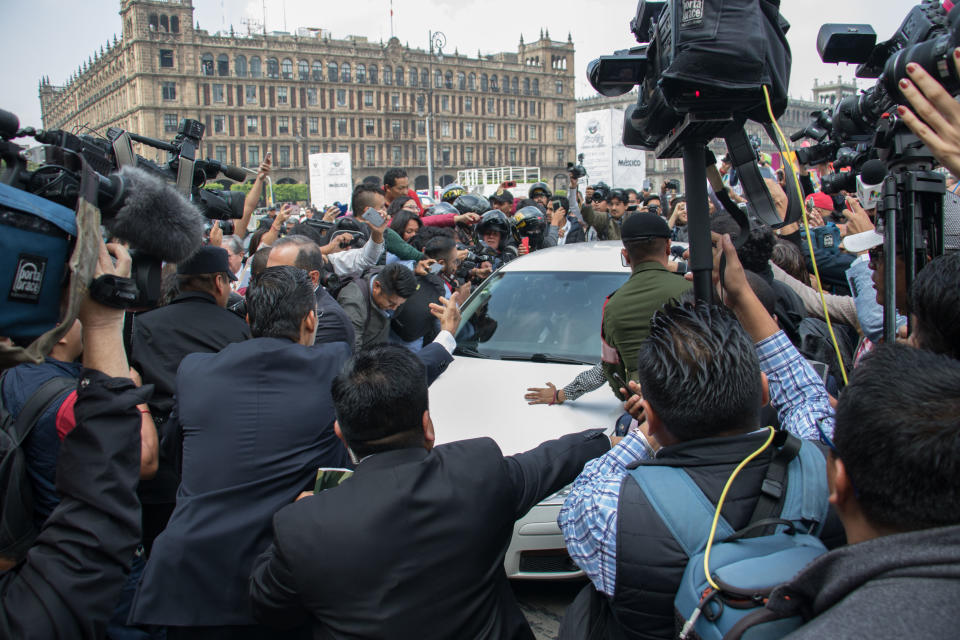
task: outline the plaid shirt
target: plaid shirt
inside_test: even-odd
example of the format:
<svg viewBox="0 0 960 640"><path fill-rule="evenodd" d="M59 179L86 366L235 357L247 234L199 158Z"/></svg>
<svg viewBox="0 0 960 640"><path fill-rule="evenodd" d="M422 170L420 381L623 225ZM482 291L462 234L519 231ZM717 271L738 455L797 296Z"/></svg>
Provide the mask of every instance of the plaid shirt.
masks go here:
<svg viewBox="0 0 960 640"><path fill-rule="evenodd" d="M631 433L605 455L587 464L568 495L558 517L568 551L576 563L589 577L600 592L613 596L616 582L617 510L621 485L631 462L650 458L642 434ZM756 344L761 369L768 377L771 402L777 409L782 428L800 438L818 440L817 422L829 437L833 436L834 413L822 381L782 331Z"/></svg>

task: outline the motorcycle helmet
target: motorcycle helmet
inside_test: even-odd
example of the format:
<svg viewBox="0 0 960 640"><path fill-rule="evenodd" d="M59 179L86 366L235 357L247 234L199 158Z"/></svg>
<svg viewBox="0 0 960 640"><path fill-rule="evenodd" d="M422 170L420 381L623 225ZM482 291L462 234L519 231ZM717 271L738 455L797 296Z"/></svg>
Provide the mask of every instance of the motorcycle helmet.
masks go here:
<svg viewBox="0 0 960 640"><path fill-rule="evenodd" d="M467 191L463 186L456 183L452 183L443 189L440 199L443 202L453 203L458 197L467 193Z"/></svg>
<svg viewBox="0 0 960 640"><path fill-rule="evenodd" d="M512 234L513 228L507 216L502 212L493 208L482 215L480 222L476 226L477 237L482 239L483 234L487 231L492 229L500 232L500 247L492 247L498 251L501 251L508 239Z"/></svg>
<svg viewBox="0 0 960 640"><path fill-rule="evenodd" d="M456 198L453 205L460 214L470 213L474 213L481 215L488 211L492 208L488 199L480 195L465 193Z"/></svg>
<svg viewBox="0 0 960 640"><path fill-rule="evenodd" d="M528 237L535 234L541 233L547 228L546 215L538 206L526 206L517 211L512 218L513 226L521 237Z"/></svg>
<svg viewBox="0 0 960 640"><path fill-rule="evenodd" d="M459 211L451 204L447 202L440 202L426 210L424 217L439 215L451 214L458 215Z"/></svg>
<svg viewBox="0 0 960 640"><path fill-rule="evenodd" d="M552 195L552 194L546 182L537 182L531 186L528 193L528 197L531 199L535 199L537 197L544 196L549 199Z"/></svg>

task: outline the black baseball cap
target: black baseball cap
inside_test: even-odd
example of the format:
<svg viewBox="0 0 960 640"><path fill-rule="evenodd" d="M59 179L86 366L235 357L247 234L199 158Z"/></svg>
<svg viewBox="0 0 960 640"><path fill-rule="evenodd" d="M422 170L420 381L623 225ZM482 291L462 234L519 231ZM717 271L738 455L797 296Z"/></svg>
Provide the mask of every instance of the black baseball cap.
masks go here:
<svg viewBox="0 0 960 640"><path fill-rule="evenodd" d="M207 245L200 247L189 259L177 265L177 275L196 275L218 273L225 272L231 281L236 281L237 277L232 272L229 266L227 250L218 247Z"/></svg>
<svg viewBox="0 0 960 640"><path fill-rule="evenodd" d="M654 237L667 238L671 238L671 231L666 221L660 216L656 214L644 212L636 212L626 218L621 227L621 236L624 241L633 239Z"/></svg>

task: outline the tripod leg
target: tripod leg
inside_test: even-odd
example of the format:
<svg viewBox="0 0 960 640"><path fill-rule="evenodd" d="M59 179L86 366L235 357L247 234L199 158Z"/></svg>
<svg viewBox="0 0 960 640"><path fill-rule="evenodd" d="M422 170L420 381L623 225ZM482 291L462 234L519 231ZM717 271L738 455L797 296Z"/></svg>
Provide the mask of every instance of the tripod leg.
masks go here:
<svg viewBox="0 0 960 640"><path fill-rule="evenodd" d="M690 260L690 270L693 274L694 292L698 300L709 301L713 299L712 282L713 257L709 214L705 160L705 144L701 142L688 142L683 147L683 159L688 217Z"/></svg>

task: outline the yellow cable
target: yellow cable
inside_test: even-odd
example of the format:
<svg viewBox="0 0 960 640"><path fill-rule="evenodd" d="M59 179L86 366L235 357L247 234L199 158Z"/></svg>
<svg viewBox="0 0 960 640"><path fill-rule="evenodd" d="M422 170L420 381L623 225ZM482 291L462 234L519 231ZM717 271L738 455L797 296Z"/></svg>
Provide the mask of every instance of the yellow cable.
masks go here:
<svg viewBox="0 0 960 640"><path fill-rule="evenodd" d="M721 513L722 507L729 489L734 479L743 468L769 447L773 440L776 432L773 427L766 427L769 431L769 435L765 443L741 462L733 471L727 481L719 498L704 554L704 571L708 582L712 588L719 591L720 587L716 584L711 575L709 569L709 558L716 530Z"/></svg>
<svg viewBox="0 0 960 640"><path fill-rule="evenodd" d="M808 248L812 263L818 291L820 297L829 334L833 343L844 384L848 384L848 378L843 359L832 325L828 310L812 242L806 209L803 202L801 202L802 217ZM781 144L786 151L781 158L783 162L788 162L787 157L791 152L788 142L774 116L767 87L764 84L763 88L768 114L778 135ZM796 171L793 171L793 178L798 194L802 196L803 191L800 185Z"/></svg>

